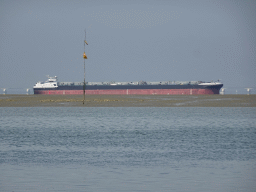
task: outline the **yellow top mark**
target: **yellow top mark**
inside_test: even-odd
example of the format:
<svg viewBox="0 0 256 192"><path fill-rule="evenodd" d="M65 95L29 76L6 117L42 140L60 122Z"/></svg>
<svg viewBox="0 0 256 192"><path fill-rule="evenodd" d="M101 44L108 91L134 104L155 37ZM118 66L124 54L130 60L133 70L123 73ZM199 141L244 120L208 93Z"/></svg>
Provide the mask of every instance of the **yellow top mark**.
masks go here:
<svg viewBox="0 0 256 192"><path fill-rule="evenodd" d="M86 30L85 32L85 36L84 45L84 49L83 58L86 59L87 59L87 57L85 53L85 44L88 45L87 41L86 40Z"/></svg>
<svg viewBox="0 0 256 192"><path fill-rule="evenodd" d="M84 57L82 58L87 59L87 57L84 51L83 56Z"/></svg>

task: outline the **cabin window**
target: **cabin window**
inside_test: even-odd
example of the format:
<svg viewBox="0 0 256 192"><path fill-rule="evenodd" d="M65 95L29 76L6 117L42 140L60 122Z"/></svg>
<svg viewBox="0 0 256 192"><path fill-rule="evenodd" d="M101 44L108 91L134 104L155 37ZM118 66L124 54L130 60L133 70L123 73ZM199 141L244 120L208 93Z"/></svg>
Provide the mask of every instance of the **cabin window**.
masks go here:
<svg viewBox="0 0 256 192"><path fill-rule="evenodd" d="M56 84L53 85L56 86Z"/></svg>

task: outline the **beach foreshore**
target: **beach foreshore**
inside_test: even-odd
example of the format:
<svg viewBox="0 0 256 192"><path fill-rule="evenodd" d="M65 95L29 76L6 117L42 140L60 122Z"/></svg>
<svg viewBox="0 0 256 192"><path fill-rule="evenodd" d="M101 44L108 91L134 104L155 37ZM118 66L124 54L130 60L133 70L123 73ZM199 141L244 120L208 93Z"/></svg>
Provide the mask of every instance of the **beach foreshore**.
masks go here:
<svg viewBox="0 0 256 192"><path fill-rule="evenodd" d="M0 95L0 107L256 107L256 95L85 95L85 101L83 105L83 95L15 95L7 94L5 95Z"/></svg>

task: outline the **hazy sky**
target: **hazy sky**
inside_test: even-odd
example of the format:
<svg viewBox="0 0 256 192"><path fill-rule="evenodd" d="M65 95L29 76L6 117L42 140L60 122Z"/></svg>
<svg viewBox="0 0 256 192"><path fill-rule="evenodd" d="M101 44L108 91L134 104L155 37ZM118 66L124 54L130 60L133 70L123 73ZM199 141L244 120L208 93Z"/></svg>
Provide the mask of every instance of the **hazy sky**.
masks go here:
<svg viewBox="0 0 256 192"><path fill-rule="evenodd" d="M83 81L83 73L84 29L86 28L86 39L89 44L86 48L87 59L86 64L86 81L164 81L193 81L197 80L208 81L221 79L225 87L255 87L256 77L256 0L138 0L42 0L0 0L0 88L25 88L32 87L38 81L46 81L46 75L58 76L59 81Z"/></svg>

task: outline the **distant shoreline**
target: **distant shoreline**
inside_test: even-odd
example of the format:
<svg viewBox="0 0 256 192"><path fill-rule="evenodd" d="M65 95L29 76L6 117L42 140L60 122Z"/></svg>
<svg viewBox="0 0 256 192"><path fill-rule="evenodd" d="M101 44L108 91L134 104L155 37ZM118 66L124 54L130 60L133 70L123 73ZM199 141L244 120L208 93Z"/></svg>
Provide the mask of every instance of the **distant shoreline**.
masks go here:
<svg viewBox="0 0 256 192"><path fill-rule="evenodd" d="M83 106L83 95L23 95L7 94L5 95L0 95L0 107L256 107L256 95L85 95L85 103Z"/></svg>

